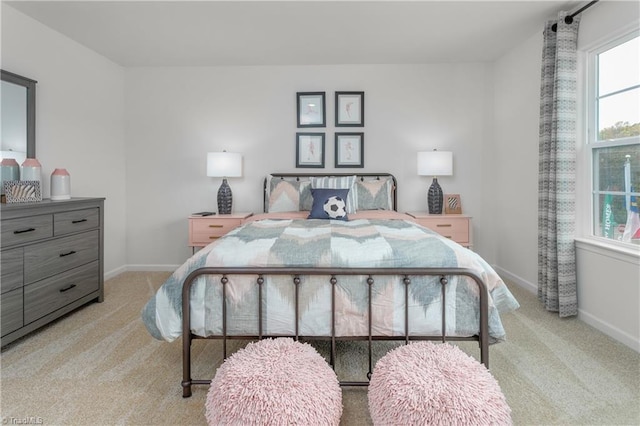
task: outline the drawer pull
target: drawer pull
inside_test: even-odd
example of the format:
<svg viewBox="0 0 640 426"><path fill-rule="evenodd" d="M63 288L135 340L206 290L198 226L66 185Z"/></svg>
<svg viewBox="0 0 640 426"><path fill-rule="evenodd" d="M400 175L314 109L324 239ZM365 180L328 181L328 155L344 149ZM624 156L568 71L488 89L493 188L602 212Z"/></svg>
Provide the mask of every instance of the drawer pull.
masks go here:
<svg viewBox="0 0 640 426"><path fill-rule="evenodd" d="M212 228L223 228L223 225L210 224L209 227Z"/></svg>
<svg viewBox="0 0 640 426"><path fill-rule="evenodd" d="M435 226L440 227L450 227L453 225L451 224L438 224Z"/></svg>
<svg viewBox="0 0 640 426"><path fill-rule="evenodd" d="M217 239L220 237L215 236L211 236L208 238L214 240L212 239Z"/></svg>
<svg viewBox="0 0 640 426"><path fill-rule="evenodd" d="M76 224L84 222L88 222L87 221L86 217L85 219L74 220L70 223L75 224Z"/></svg>
<svg viewBox="0 0 640 426"><path fill-rule="evenodd" d="M30 232L32 232L36 230L35 228L28 228L26 229L18 230L14 231L14 234L20 234Z"/></svg>
<svg viewBox="0 0 640 426"><path fill-rule="evenodd" d="M72 289L76 287L76 285L74 284L72 284L59 290L59 292L63 293Z"/></svg>
<svg viewBox="0 0 640 426"><path fill-rule="evenodd" d="M60 254L59 257L65 257L76 253L76 251L73 251L72 249L72 251L65 253Z"/></svg>

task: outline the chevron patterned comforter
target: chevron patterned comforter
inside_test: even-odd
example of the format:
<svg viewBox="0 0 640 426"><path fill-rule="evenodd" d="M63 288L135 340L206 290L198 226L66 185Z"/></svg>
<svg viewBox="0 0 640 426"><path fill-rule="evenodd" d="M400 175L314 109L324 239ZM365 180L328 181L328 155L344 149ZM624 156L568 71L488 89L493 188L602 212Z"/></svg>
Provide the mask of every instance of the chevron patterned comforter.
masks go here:
<svg viewBox="0 0 640 426"><path fill-rule="evenodd" d="M264 219L245 224L196 253L175 271L143 308L142 319L150 334L157 339L172 341L181 336L181 291L183 281L192 270L206 266L245 267L253 266L340 267L393 268L400 267L463 267L473 269L483 277L489 291L489 332L492 343L506 338L499 314L516 309L519 305L495 271L477 254L413 222L405 220L358 219L349 221L282 219ZM365 276L338 277L336 304L337 319L336 330L338 336L366 336L368 332L368 291ZM331 336L331 285L327 277L303 275L300 287L300 336ZM373 296L373 334L379 336L404 336L404 286L400 277L374 275ZM471 336L478 333L478 286L469 278L456 276L449 279L446 298L446 331L448 336ZM410 335L439 335L441 331L441 288L437 277L412 277L409 294ZM263 334L294 335L294 287L291 277L267 276L263 287ZM228 335L258 335L256 277L231 275L227 287ZM200 336L222 335L221 288L219 275L197 278L191 290L191 324L193 333Z"/></svg>

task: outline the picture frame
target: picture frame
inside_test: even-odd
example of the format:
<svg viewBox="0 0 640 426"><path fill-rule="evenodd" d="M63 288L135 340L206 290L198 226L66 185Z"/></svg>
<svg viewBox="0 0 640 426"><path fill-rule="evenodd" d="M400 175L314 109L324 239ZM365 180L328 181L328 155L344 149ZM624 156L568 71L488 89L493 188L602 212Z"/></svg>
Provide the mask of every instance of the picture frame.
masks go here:
<svg viewBox="0 0 640 426"><path fill-rule="evenodd" d="M298 132L296 135L296 168L325 168L325 133L308 133Z"/></svg>
<svg viewBox="0 0 640 426"><path fill-rule="evenodd" d="M40 181L34 180L25 181L15 180L3 182L3 189L6 203L17 203L38 202L42 201Z"/></svg>
<svg viewBox="0 0 640 426"><path fill-rule="evenodd" d="M345 133L335 133L335 168L364 168L364 132L347 132Z"/></svg>
<svg viewBox="0 0 640 426"><path fill-rule="evenodd" d="M335 127L364 127L364 92L352 91L337 91L335 94Z"/></svg>
<svg viewBox="0 0 640 426"><path fill-rule="evenodd" d="M445 214L462 214L461 198L459 194L446 194L444 197L444 210Z"/></svg>
<svg viewBox="0 0 640 426"><path fill-rule="evenodd" d="M296 92L297 103L297 128L322 127L326 127L326 111L325 92Z"/></svg>

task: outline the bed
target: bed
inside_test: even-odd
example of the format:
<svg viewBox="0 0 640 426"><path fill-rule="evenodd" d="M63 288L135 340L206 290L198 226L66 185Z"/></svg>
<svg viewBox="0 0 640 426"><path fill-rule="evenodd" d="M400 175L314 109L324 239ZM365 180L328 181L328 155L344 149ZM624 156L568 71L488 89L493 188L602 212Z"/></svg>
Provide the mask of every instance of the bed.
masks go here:
<svg viewBox="0 0 640 426"><path fill-rule="evenodd" d="M251 216L244 224L197 252L173 273L143 308L142 318L150 334L157 339L171 341L183 337L183 397L191 396L191 385L206 384L211 380L191 379L191 344L194 339L223 339L223 358L227 358L227 339L258 339L285 336L303 340L327 340L331 341L330 362L334 366L336 340L367 340L369 344L369 379L372 371L371 344L378 340L472 340L478 342L481 362L489 366L489 345L506 339L499 314L518 308L518 304L496 272L477 254L412 221L408 216L397 212L397 181L391 174L271 174L264 182L264 213ZM341 382L343 386L366 386L369 380Z"/></svg>

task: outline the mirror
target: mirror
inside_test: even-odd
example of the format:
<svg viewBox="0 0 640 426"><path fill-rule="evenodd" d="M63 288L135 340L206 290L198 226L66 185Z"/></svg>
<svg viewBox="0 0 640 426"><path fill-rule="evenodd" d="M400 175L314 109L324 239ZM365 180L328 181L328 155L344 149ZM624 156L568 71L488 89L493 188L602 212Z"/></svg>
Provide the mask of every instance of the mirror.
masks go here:
<svg viewBox="0 0 640 426"><path fill-rule="evenodd" d="M2 158L14 158L21 165L25 158L35 158L35 119L36 81L1 69L1 133L0 146Z"/></svg>

